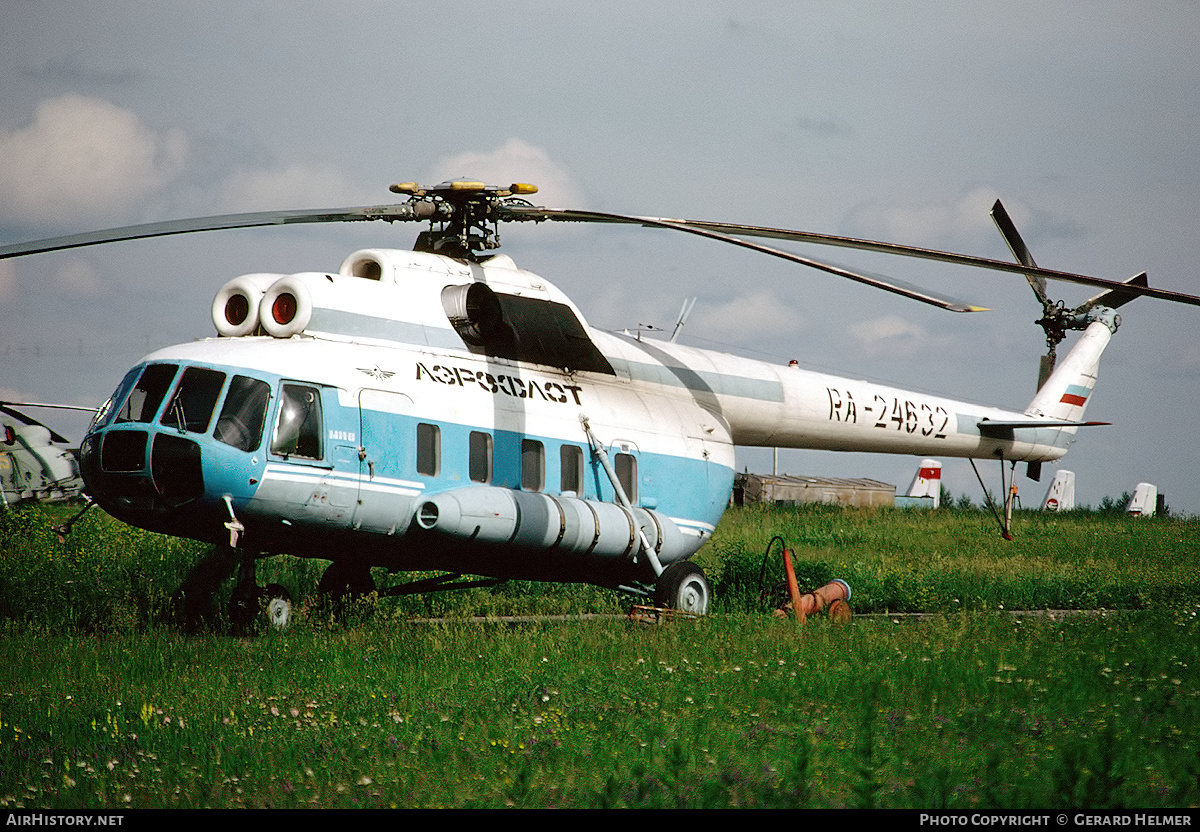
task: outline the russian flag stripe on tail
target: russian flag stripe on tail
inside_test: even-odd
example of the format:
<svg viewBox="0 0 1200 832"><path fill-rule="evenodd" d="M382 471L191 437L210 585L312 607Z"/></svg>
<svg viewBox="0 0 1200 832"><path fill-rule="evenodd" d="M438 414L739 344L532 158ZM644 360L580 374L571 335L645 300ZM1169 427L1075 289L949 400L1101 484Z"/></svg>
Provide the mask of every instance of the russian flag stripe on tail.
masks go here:
<svg viewBox="0 0 1200 832"><path fill-rule="evenodd" d="M1066 390L1061 397L1060 402L1077 406L1084 406L1090 393L1089 389L1080 385L1076 385L1072 384L1067 386Z"/></svg>

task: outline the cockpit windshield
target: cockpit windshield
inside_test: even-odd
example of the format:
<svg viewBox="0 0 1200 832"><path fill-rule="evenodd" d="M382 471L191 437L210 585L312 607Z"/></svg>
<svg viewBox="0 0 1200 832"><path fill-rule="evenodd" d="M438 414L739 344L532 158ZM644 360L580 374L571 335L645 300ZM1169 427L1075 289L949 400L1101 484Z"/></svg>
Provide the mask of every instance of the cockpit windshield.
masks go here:
<svg viewBox="0 0 1200 832"><path fill-rule="evenodd" d="M179 368L175 364L152 364L146 366L122 406L116 417L115 422L151 422Z"/></svg>
<svg viewBox="0 0 1200 832"><path fill-rule="evenodd" d="M190 367L185 370L171 400L159 421L162 425L193 433L207 433L216 403L224 386L226 373L202 367Z"/></svg>

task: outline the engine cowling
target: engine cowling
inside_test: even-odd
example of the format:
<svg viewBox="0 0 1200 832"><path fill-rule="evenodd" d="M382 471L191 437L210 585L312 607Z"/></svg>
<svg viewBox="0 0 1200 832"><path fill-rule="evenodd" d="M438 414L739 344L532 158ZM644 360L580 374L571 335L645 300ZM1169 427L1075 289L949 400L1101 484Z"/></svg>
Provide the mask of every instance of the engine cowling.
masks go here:
<svg viewBox="0 0 1200 832"><path fill-rule="evenodd" d="M271 286L284 275L275 273L254 273L240 276L229 281L216 294L212 307L212 319L218 334L225 337L238 337L254 334L260 325L260 309L263 296Z"/></svg>

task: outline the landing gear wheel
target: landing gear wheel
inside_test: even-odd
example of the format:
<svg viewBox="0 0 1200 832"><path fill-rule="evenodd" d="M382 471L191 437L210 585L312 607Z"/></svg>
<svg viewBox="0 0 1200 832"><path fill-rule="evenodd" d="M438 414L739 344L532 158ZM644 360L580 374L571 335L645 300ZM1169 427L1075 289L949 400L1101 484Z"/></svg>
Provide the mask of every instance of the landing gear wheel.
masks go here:
<svg viewBox="0 0 1200 832"><path fill-rule="evenodd" d="M357 612L370 614L368 610L356 603L375 591L375 585L368 566L352 561L333 561L323 574L318 584L319 602L323 612L338 620L346 620L348 612L357 607Z"/></svg>
<svg viewBox="0 0 1200 832"><path fill-rule="evenodd" d="M292 623L293 609L293 600L291 595L285 587L279 584L269 584L265 589L263 595L264 607L268 624L272 629L279 631L287 630Z"/></svg>
<svg viewBox="0 0 1200 832"><path fill-rule="evenodd" d="M256 582L254 556L248 553L243 553L241 564L238 571L238 577L227 607L229 621L235 633L246 634L252 630L257 616L260 610L262 591Z"/></svg>
<svg viewBox="0 0 1200 832"><path fill-rule="evenodd" d="M693 563L684 561L674 563L666 567L656 583L655 592L655 600L658 605L696 615L707 615L710 598L710 587L702 569Z"/></svg>

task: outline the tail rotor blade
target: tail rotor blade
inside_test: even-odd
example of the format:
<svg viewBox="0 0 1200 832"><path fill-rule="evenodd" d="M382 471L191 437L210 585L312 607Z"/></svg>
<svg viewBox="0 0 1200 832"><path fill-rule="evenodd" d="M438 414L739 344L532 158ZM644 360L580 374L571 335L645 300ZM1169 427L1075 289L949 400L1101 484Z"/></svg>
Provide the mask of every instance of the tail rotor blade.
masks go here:
<svg viewBox="0 0 1200 832"><path fill-rule="evenodd" d="M1094 296L1079 306L1074 312L1079 313L1085 312L1096 306L1112 308L1117 308L1137 298L1140 293L1117 289L1113 289ZM1148 287L1148 278L1146 273L1142 272L1126 281L1124 283L1130 286Z"/></svg>
<svg viewBox="0 0 1200 832"><path fill-rule="evenodd" d="M1015 258L1020 264L1035 270L1037 266L1032 255L1000 200L998 198L991 209L991 215L1000 232L1004 238ZM1045 279L1039 275L1025 274L1026 278L1038 299L1045 305L1049 303Z"/></svg>

